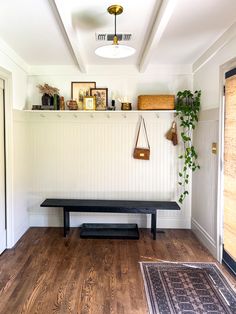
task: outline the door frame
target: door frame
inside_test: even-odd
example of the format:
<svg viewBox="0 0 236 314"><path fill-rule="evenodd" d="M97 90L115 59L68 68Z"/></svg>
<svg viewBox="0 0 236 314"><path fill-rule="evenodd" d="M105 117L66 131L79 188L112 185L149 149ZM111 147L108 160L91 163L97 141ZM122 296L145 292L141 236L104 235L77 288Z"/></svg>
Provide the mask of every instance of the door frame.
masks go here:
<svg viewBox="0 0 236 314"><path fill-rule="evenodd" d="M5 85L4 89L5 101L5 152L6 159L5 161L6 173L6 229L6 236L7 240L6 247L10 248L14 245L13 224L13 133L12 126L13 128L12 117L12 107L13 109L12 100L12 73L1 67L0 68L0 78L4 81Z"/></svg>
<svg viewBox="0 0 236 314"><path fill-rule="evenodd" d="M224 238L223 240L224 224L224 167L224 122L225 100L224 93L225 77L225 73L231 70L236 67L236 58L233 58L224 64L220 66L220 82L219 86L220 88L219 95L220 99L219 118L219 147L218 170L218 178L217 201L217 260L222 264L223 254L223 246Z"/></svg>

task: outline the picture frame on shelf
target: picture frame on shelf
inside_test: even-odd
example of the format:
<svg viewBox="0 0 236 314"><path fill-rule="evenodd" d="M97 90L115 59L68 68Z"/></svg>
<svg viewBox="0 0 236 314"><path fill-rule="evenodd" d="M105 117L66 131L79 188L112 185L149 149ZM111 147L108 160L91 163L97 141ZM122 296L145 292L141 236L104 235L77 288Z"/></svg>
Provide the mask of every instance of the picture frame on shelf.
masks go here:
<svg viewBox="0 0 236 314"><path fill-rule="evenodd" d="M90 95L95 97L96 109L97 110L107 110L108 104L108 88L90 88Z"/></svg>
<svg viewBox="0 0 236 314"><path fill-rule="evenodd" d="M83 109L84 97L90 96L90 89L92 88L96 88L96 82L83 81L79 82L71 82L71 99L77 101L79 111Z"/></svg>
<svg viewBox="0 0 236 314"><path fill-rule="evenodd" d="M93 96L84 96L83 99L83 109L86 110L95 110L96 106L95 101L95 97Z"/></svg>

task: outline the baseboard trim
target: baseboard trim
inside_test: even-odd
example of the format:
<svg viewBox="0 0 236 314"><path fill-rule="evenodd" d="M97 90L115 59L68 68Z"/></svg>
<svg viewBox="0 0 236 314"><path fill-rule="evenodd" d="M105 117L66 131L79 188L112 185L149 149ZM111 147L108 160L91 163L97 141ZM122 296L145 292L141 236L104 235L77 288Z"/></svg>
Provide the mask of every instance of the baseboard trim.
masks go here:
<svg viewBox="0 0 236 314"><path fill-rule="evenodd" d="M25 233L29 228L29 225L27 224L22 224L17 227L16 227L14 231L14 235L13 239L14 239L12 244L9 248L9 246L7 246L8 249L14 247L14 246Z"/></svg>
<svg viewBox="0 0 236 314"><path fill-rule="evenodd" d="M194 233L196 236L200 241L210 252L216 259L217 257L217 248L215 240L211 237L201 225L194 219L192 219L191 222L191 228Z"/></svg>

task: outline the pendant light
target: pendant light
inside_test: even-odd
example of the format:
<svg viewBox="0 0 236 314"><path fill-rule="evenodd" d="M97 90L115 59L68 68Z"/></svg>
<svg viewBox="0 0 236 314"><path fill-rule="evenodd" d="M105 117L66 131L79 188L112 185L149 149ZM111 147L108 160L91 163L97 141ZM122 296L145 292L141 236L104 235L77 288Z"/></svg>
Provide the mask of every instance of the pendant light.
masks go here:
<svg viewBox="0 0 236 314"><path fill-rule="evenodd" d="M116 31L116 16L121 14L123 11L123 7L119 5L113 5L109 7L108 7L107 11L115 16L115 30L113 39L113 43L110 45L101 46L95 50L95 54L101 57L106 58L116 59L128 57L134 54L136 50L134 48L124 45L118 43L118 39Z"/></svg>

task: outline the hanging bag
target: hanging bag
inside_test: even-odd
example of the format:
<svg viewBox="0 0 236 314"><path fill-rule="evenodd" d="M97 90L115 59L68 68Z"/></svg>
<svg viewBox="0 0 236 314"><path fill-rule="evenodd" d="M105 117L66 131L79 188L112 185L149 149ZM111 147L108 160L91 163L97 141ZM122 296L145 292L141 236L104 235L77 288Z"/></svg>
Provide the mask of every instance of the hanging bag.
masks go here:
<svg viewBox="0 0 236 314"><path fill-rule="evenodd" d="M138 130L135 147L134 149L133 156L134 159L149 160L150 158L150 147L148 138L146 128L145 122L143 118L144 117L141 117L139 125ZM142 123L143 123L145 135L147 143L147 148L143 148L137 147L140 133L140 131Z"/></svg>

